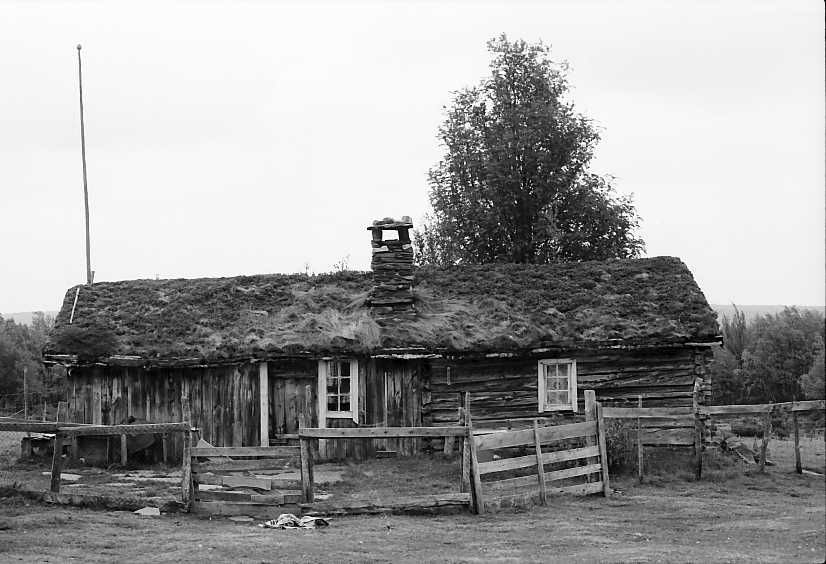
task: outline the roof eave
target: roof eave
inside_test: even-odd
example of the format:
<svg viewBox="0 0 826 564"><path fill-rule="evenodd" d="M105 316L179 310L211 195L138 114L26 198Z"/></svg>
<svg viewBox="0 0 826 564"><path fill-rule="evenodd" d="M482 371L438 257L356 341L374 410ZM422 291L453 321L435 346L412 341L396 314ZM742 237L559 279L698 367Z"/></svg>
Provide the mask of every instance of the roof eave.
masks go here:
<svg viewBox="0 0 826 564"><path fill-rule="evenodd" d="M480 347L472 350L462 350L443 347L389 347L372 350L355 350L315 351L307 350L287 352L276 351L221 358L187 357L173 357L151 358L138 355L115 355L94 360L82 360L75 354L44 354L46 363L63 365L68 367L91 366L114 366L156 368L185 367L194 368L252 363L291 358L319 359L346 356L397 359L476 358L505 358L561 352L604 350L640 350L686 348L710 348L723 344L721 335L704 339L633 342L620 339L602 341L542 343L538 346L509 349Z"/></svg>

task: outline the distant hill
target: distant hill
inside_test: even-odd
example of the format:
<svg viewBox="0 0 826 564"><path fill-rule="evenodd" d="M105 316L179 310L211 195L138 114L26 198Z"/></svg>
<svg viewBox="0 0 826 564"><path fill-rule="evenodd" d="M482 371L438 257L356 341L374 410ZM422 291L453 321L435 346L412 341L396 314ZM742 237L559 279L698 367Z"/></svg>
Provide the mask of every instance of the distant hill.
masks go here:
<svg viewBox="0 0 826 564"><path fill-rule="evenodd" d="M31 325L34 312L20 312L16 313L0 313L5 320L13 319L16 323L24 325ZM44 315L55 317L58 312L56 311L43 311Z"/></svg>
<svg viewBox="0 0 826 564"><path fill-rule="evenodd" d="M741 305L737 304L737 309L744 313L746 320L750 320L766 314L776 314L782 312L786 306L782 305ZM718 320L721 321L724 315L731 319L734 313L734 308L731 304L727 305L711 304L711 306L718 314ZM822 314L826 315L826 306L796 306L799 311L809 310L818 311Z"/></svg>

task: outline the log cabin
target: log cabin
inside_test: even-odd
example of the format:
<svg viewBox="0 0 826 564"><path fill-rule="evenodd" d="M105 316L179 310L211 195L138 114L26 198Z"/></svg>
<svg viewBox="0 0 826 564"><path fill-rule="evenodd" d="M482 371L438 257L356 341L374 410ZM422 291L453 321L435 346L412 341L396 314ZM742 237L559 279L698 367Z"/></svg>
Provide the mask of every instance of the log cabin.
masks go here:
<svg viewBox="0 0 826 564"><path fill-rule="evenodd" d="M204 439L216 446L264 445L297 431L302 413L310 427L433 426L456 424L462 392L470 392L474 421L547 417L575 417L583 411L583 390L594 389L600 401L621 405L645 397L645 406L691 406L696 378L707 400L711 387L707 366L714 346L722 342L715 315L686 265L674 256L541 265L501 264L414 267L409 218L377 220L371 226L372 272L346 271L320 275L280 274L194 279L134 280L83 285L68 289L45 354L46 361L68 366L70 418L78 423L115 424L134 418L150 422L181 421L181 397L190 397L193 421ZM325 455L332 458L369 456L375 448L394 448L406 453L441 447L416 438L364 446L365 441L328 441Z"/></svg>

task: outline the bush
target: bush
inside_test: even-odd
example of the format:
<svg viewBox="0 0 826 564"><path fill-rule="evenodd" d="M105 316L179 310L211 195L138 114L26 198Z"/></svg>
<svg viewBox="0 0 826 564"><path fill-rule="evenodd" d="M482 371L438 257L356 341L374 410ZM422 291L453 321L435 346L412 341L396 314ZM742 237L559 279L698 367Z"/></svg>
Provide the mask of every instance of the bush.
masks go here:
<svg viewBox="0 0 826 564"><path fill-rule="evenodd" d="M633 425L618 419L607 419L605 422L605 429L606 447L609 471L613 473L622 473L636 468L636 445L633 437L636 430Z"/></svg>

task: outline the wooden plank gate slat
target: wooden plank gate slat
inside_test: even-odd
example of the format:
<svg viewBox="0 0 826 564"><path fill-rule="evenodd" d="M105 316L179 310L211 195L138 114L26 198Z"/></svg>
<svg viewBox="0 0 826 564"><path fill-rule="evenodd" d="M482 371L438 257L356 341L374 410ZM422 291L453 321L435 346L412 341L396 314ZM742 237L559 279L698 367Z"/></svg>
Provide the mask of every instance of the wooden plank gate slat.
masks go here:
<svg viewBox="0 0 826 564"><path fill-rule="evenodd" d="M586 390L586 421L561 425L540 427L538 419L533 421L533 428L513 431L490 431L474 433L469 414L469 408L466 404L466 420L469 430L469 442L471 477L473 482L479 481L479 485L471 484L474 490L478 487L479 512L517 500L537 500L542 504L547 504L547 495L553 493L584 494L603 493L607 498L610 494L603 406L596 402L593 390ZM501 459L478 463L478 451L500 451ZM561 450L548 450L552 444L570 439L581 439L585 446L563 445ZM507 457L508 449L521 448L533 450L535 454ZM566 463L566 467L550 469L548 465ZM663 417L663 413L651 410L650 415L659 418ZM524 492L506 494L513 489L524 489ZM587 481L583 483L565 483L577 479ZM514 471L524 474L512 477ZM527 474L533 468L535 472Z"/></svg>

